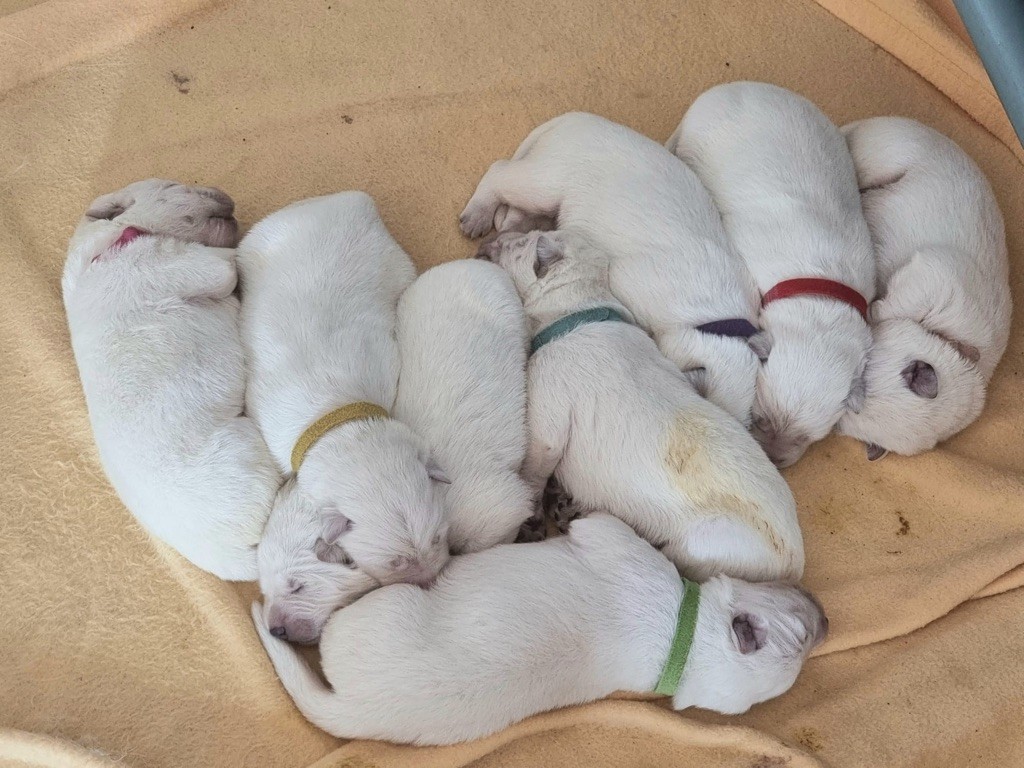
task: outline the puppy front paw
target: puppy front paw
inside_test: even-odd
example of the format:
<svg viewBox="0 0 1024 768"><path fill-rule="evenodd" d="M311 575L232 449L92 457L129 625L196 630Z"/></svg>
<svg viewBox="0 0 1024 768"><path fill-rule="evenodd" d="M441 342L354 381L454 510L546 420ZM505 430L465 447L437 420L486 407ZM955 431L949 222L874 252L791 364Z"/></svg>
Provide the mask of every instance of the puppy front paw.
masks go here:
<svg viewBox="0 0 1024 768"><path fill-rule="evenodd" d="M460 229L468 238L475 239L481 237L486 234L492 229L496 207L471 200L460 216Z"/></svg>
<svg viewBox="0 0 1024 768"><path fill-rule="evenodd" d="M539 513L532 516L522 523L515 541L518 543L531 543L541 541L547 539L547 522L543 516Z"/></svg>

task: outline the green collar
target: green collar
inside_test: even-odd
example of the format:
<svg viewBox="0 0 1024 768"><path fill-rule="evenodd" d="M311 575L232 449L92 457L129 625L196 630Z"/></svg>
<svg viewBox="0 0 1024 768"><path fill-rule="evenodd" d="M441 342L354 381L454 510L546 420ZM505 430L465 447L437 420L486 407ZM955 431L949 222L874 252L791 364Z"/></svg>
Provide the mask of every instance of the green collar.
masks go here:
<svg viewBox="0 0 1024 768"><path fill-rule="evenodd" d="M608 321L629 322L618 311L610 307L595 307L590 309L575 312L559 319L541 330L532 340L530 354L534 354L543 346L566 335L580 326L585 324Z"/></svg>
<svg viewBox="0 0 1024 768"><path fill-rule="evenodd" d="M654 692L658 694L673 696L677 691L683 670L687 661L694 635L697 620L700 591L700 585L683 577L684 594L680 605L675 632L667 660Z"/></svg>

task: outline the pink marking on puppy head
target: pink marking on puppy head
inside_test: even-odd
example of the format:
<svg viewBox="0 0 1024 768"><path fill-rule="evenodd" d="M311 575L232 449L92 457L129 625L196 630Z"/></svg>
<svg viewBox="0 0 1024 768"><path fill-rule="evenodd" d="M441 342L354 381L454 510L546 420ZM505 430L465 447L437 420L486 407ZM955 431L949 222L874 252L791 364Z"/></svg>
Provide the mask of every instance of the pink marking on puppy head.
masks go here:
<svg viewBox="0 0 1024 768"><path fill-rule="evenodd" d="M92 258L92 264L100 260L112 251L120 248L131 242L138 237L150 234L150 233L135 227L129 226L124 229L118 239L104 251Z"/></svg>

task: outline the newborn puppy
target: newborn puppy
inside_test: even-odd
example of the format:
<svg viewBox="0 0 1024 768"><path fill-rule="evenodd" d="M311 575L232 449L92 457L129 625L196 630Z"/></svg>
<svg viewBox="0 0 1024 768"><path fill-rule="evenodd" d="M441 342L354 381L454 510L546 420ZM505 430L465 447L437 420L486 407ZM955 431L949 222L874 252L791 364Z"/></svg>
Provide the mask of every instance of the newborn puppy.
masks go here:
<svg viewBox="0 0 1024 768"><path fill-rule="evenodd" d="M72 237L62 282L72 344L101 461L114 489L143 526L202 568L224 579L251 580L257 577L256 548L281 478L254 423L243 415L245 370L238 326L238 301L232 294L236 284L235 251L237 230L231 198L218 190L150 178L101 197L92 204Z"/></svg>
<svg viewBox="0 0 1024 768"><path fill-rule="evenodd" d="M483 253L508 271L523 300L534 336L528 372L528 447L522 473L538 498L552 473L580 508L608 511L631 525L639 534L660 548L687 577L700 581L720 573L750 580L799 579L804 563L802 540L791 490L743 426L712 403L701 398L607 288L607 257L577 234L559 231L525 235L505 234L484 247Z"/></svg>
<svg viewBox="0 0 1024 768"><path fill-rule="evenodd" d="M623 523L608 515L596 514L573 523L568 535L537 543L506 545L455 558L429 592L402 584L377 590L331 618L320 643L322 669L333 690L327 688L294 649L272 637L257 603L253 608L253 619L280 678L302 713L314 724L338 737L375 739L425 745L448 744L487 736L535 713L603 698L618 690L671 694L673 708L701 707L727 714L742 713L754 704L782 694L792 686L809 652L824 639L829 624L817 601L797 587L774 583L750 584L719 575L701 586L686 584L690 600L683 612L684 586L671 564ZM679 676L665 672L677 633L684 652L689 627L693 636Z"/></svg>
<svg viewBox="0 0 1024 768"><path fill-rule="evenodd" d="M760 323L766 334L762 357L767 357L759 377L753 412L753 433L776 464L784 468L798 460L810 444L825 437L846 411L858 412L864 404L863 368L872 337L864 315L874 294L875 268L869 232L862 213L852 161L841 133L812 103L790 91L762 83L737 82L714 87L696 99L667 145L696 171L719 207L726 230L753 275L763 296Z"/></svg>
<svg viewBox="0 0 1024 768"><path fill-rule="evenodd" d="M628 128L590 114L570 113L549 121L531 132L511 160L496 161L484 175L461 217L462 230L472 238L488 233L497 214L498 231L530 231L546 217L556 217L558 228L579 231L611 257L609 279L612 293L654 337L660 349L712 401L748 426L759 365L748 341L756 332L759 297L751 277L729 244L713 202L692 171L657 143Z"/></svg>
<svg viewBox="0 0 1024 768"><path fill-rule="evenodd" d="M428 584L448 559L447 528L436 483L445 477L431 461L425 442L408 427L388 415L395 402L400 360L395 336L397 301L415 274L409 258L386 230L371 199L361 192L347 192L298 202L259 221L239 245L239 266L243 293L242 332L251 372L246 401L248 412L257 421L281 470L298 472L289 496L300 495L294 504L275 504L259 553L260 583L277 636L312 643L331 612L355 597L330 582L353 583L349 569L382 584L404 581Z"/></svg>
<svg viewBox="0 0 1024 768"><path fill-rule="evenodd" d="M951 140L918 122L904 118L882 117L856 122L843 129L856 166L864 212L875 244L879 297L870 308L874 339L866 370L866 402L860 413L849 413L839 421L839 431L865 442L869 458L880 458L887 450L906 455L928 450L972 423L983 409L986 386L1005 349L1009 335L1011 310L1007 254L1002 216L987 180L971 159Z"/></svg>
<svg viewBox="0 0 1024 768"><path fill-rule="evenodd" d="M398 306L398 339L402 362L395 415L424 437L452 483L444 488L449 526L449 544L454 553L472 552L513 541L522 523L533 514L532 492L518 474L526 451L526 375L527 325L523 307L506 273L489 263L462 260L436 266L419 277L404 293Z"/></svg>

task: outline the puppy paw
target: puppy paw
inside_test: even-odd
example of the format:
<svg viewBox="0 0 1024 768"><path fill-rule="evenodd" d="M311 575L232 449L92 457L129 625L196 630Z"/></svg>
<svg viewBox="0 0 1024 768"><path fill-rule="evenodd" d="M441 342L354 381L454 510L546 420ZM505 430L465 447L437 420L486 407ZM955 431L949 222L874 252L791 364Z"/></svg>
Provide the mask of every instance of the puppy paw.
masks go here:
<svg viewBox="0 0 1024 768"><path fill-rule="evenodd" d="M496 206L485 205L472 199L460 216L460 229L468 238L475 239L487 234L492 229Z"/></svg>
<svg viewBox="0 0 1024 768"><path fill-rule="evenodd" d="M542 515L536 514L529 518L521 525L516 539L516 543L531 543L541 541L547 538L547 526L545 518Z"/></svg>

